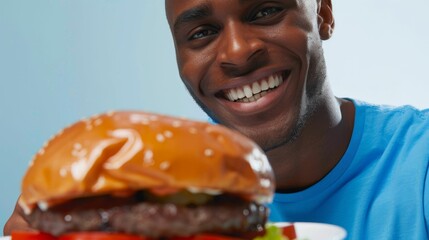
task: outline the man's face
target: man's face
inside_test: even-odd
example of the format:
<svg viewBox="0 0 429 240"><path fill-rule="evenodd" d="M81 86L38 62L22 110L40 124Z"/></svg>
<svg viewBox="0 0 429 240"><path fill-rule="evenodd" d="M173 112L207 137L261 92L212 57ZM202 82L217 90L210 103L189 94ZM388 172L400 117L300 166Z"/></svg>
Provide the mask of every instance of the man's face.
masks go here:
<svg viewBox="0 0 429 240"><path fill-rule="evenodd" d="M191 94L200 106L213 118L225 125L241 132L253 139L263 148L267 150L289 142L298 136L301 128L316 109L324 94L325 78L326 72L320 40L329 38L332 29L327 29L324 23L329 22L333 28L330 0L166 0L167 16L174 38L180 75Z"/></svg>

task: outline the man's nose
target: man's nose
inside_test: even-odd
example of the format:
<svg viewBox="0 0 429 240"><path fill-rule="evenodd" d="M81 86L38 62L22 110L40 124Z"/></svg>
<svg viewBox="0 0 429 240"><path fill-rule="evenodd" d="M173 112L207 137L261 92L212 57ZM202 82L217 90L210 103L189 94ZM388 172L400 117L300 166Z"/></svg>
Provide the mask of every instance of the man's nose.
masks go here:
<svg viewBox="0 0 429 240"><path fill-rule="evenodd" d="M251 72L265 64L268 58L267 55L267 50L263 41L257 37L254 33L247 31L246 27L237 23L233 23L228 25L224 28L218 55L218 62L227 75L238 76Z"/></svg>

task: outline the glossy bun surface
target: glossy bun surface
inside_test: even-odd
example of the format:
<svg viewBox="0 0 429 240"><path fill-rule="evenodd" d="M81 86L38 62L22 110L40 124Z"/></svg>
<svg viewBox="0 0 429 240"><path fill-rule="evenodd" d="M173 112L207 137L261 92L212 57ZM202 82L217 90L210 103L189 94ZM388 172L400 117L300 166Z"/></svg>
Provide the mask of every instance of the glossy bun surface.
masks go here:
<svg viewBox="0 0 429 240"><path fill-rule="evenodd" d="M274 189L274 177L266 156L255 143L242 135L223 126L162 115L131 111L129 112L110 112L79 121L64 129L45 144L32 161L22 183L21 205L30 208L41 202L54 203L80 197L108 194L118 195L148 189L159 194L185 190L210 193L225 192L241 195L258 202L266 202L271 200Z"/></svg>

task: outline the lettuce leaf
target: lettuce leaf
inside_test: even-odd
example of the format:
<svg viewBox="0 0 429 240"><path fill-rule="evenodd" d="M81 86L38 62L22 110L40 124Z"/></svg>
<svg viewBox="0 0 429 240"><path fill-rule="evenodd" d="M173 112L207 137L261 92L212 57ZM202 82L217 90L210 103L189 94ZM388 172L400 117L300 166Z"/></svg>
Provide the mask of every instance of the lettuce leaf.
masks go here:
<svg viewBox="0 0 429 240"><path fill-rule="evenodd" d="M254 238L253 240L289 240L287 237L283 236L282 231L281 229L273 225L267 225L266 228L266 232L264 236Z"/></svg>

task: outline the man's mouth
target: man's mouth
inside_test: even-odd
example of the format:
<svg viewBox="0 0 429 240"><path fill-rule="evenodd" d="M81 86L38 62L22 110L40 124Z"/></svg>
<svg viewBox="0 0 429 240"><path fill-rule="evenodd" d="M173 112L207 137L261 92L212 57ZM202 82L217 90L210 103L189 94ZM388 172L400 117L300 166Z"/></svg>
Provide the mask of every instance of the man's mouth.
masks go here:
<svg viewBox="0 0 429 240"><path fill-rule="evenodd" d="M271 91L279 87L284 81L284 79L287 79L291 71L285 71L287 72L276 73L269 76L261 79L258 81L243 86L230 89L223 91L221 95L227 100L233 102L242 102L246 103L250 102L254 102L268 94Z"/></svg>

